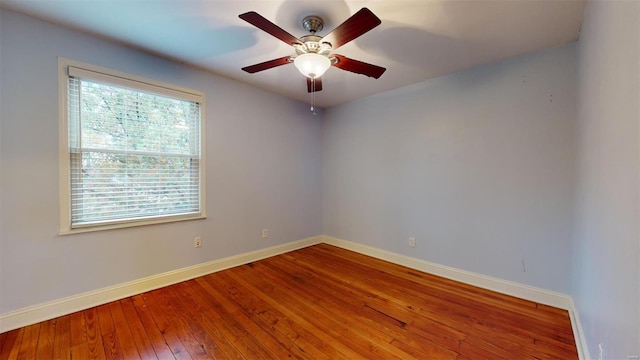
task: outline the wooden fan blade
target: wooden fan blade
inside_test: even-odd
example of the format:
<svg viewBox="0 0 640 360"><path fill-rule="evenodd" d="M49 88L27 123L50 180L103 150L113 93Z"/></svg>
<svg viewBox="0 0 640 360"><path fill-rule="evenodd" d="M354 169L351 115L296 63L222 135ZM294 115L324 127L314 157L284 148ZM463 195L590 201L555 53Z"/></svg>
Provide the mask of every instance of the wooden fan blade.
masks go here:
<svg viewBox="0 0 640 360"><path fill-rule="evenodd" d="M271 60L257 64L241 68L245 71L249 73L254 73L272 68L279 66L288 64L292 62L292 56L287 56L280 58Z"/></svg>
<svg viewBox="0 0 640 360"><path fill-rule="evenodd" d="M300 40L265 18L254 11L252 11L239 15L240 18L286 43L290 45L297 44L303 44Z"/></svg>
<svg viewBox="0 0 640 360"><path fill-rule="evenodd" d="M334 50L346 43L362 35L372 29L381 24L381 20L367 8L363 8L348 19L323 38L320 42L329 42Z"/></svg>
<svg viewBox="0 0 640 360"><path fill-rule="evenodd" d="M322 79L320 78L315 78L312 83L312 78L307 77L307 88L309 93L314 92L321 91L322 89Z"/></svg>
<svg viewBox="0 0 640 360"><path fill-rule="evenodd" d="M378 79L386 70L386 68L381 67L363 62L356 60L351 59L341 55L333 55L333 57L338 60L332 65L343 70L365 75L371 77Z"/></svg>

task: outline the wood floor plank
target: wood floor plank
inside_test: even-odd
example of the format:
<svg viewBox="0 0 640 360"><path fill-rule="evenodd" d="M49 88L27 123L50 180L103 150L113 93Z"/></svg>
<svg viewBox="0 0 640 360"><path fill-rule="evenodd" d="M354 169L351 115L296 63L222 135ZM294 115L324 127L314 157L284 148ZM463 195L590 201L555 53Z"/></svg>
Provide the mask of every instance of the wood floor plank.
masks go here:
<svg viewBox="0 0 640 360"><path fill-rule="evenodd" d="M96 312L98 316L98 319L100 327L100 334L108 334L114 332L115 328L111 314L109 304L105 304L96 307Z"/></svg>
<svg viewBox="0 0 640 360"><path fill-rule="evenodd" d="M36 353L36 359L48 359L53 358L54 346L57 319L53 319L43 322L40 331Z"/></svg>
<svg viewBox="0 0 640 360"><path fill-rule="evenodd" d="M408 332L397 328L410 328L415 321L421 321L422 327L428 331L421 334L425 338L441 345L448 345L447 348L455 350L465 334L444 324L426 319L416 319L420 315L411 309L411 305L407 304L400 306L376 295L373 291L376 285L357 287L353 282L347 283L341 283L336 279L328 279L324 276L317 277L305 272L300 267L298 270L274 258L271 262L275 269L281 269L292 273L297 277L303 276L313 278L308 286L319 289L317 291L323 293L326 298L338 300L342 306L349 306L358 314L357 318L364 322L368 322L373 326L383 328L392 335L396 341L402 340ZM334 302L334 307L339 304Z"/></svg>
<svg viewBox="0 0 640 360"><path fill-rule="evenodd" d="M2 351L2 349L6 340L8 336L9 332L4 332L6 333L0 333L0 354Z"/></svg>
<svg viewBox="0 0 640 360"><path fill-rule="evenodd" d="M174 356L157 326L144 301L143 295L136 295L131 298L133 304L136 312L147 334L152 348L159 359L175 359Z"/></svg>
<svg viewBox="0 0 640 360"><path fill-rule="evenodd" d="M397 357L402 358L410 358L409 354L391 344L394 337L381 331L378 324L365 325L367 319L360 317L353 322L349 319L356 319L358 309L341 307L345 311L339 312L332 312L325 314L322 309L329 309L333 306L324 303L325 294L320 293L314 289L308 288L309 284L294 284L286 279L286 273L269 272L269 267L262 267L264 262L254 263L252 269L276 285L271 291L274 298L280 298L274 294L279 288L288 283L289 287L282 297L282 301L287 301L287 297L295 298L295 303L309 303L315 306L309 306L300 312L316 314L308 320L317 327L321 328L321 332L325 332L329 329L329 333L338 338L345 336L349 337L351 350L356 352L357 357L373 356L373 354L379 354L381 358ZM294 274L301 283L300 273ZM343 296L341 302L347 301L348 296ZM304 301L306 296L315 296ZM369 331L362 332L366 327ZM250 271L245 266L244 271ZM243 274L242 279L248 278ZM295 306L293 302L290 306Z"/></svg>
<svg viewBox="0 0 640 360"><path fill-rule="evenodd" d="M239 358L251 359L266 356L267 352L264 352L246 330L242 326L242 316L238 316L226 310L222 304L218 301L211 286L201 278L194 280L195 284L191 287L191 291L194 295L193 299L199 303L199 308L202 308L201 319L202 323L206 330L212 337L226 339L226 341L233 349L229 351Z"/></svg>
<svg viewBox="0 0 640 360"><path fill-rule="evenodd" d="M155 358L156 354L150 341L146 331L136 311L131 298L127 298L120 301L122 309L130 329L132 337L139 354L142 359L148 359Z"/></svg>
<svg viewBox="0 0 640 360"><path fill-rule="evenodd" d="M467 300L473 300L473 298L481 298L483 304L498 301L501 305L492 309L502 311L514 308L517 314L526 314L534 316L539 319L548 318L550 312L566 314L565 310L556 309L552 311L550 309L554 308L526 300L480 288L414 270L377 259L372 259L361 254L322 244L316 247L303 249L314 252L314 256L319 257L318 252L331 255L330 260L336 256L351 260L357 264L363 264L365 268L377 270L384 270L381 275L389 274L426 285L435 290L445 291L444 293L455 294L454 299L463 298ZM560 319L551 314L551 318L555 321ZM568 321L563 315L561 319ZM419 281L425 279L426 283ZM561 326L569 325L568 322ZM368 259L372 261L365 261Z"/></svg>
<svg viewBox="0 0 640 360"><path fill-rule="evenodd" d="M71 358L72 359L91 359L90 354L88 346L86 342L85 343L81 343L76 345L73 345L70 350Z"/></svg>
<svg viewBox="0 0 640 360"><path fill-rule="evenodd" d="M140 359L140 355L137 348L135 341L127 320L122 309L121 301L116 301L109 304L109 306L116 331L116 337L114 340L113 345L118 344L123 358L126 359Z"/></svg>
<svg viewBox="0 0 640 360"><path fill-rule="evenodd" d="M274 339L280 343L291 355L297 358L322 359L329 359L331 358L327 352L332 350L325 347L322 351L322 341L317 338L314 334L305 330L304 328L293 321L280 311L275 309L258 295L259 290L253 287L250 282L244 281L245 276L234 276L232 272L227 272L223 275L229 276L226 280L238 285L237 290L234 294L234 297L244 310L254 321L258 325L263 328L271 329Z"/></svg>
<svg viewBox="0 0 640 360"><path fill-rule="evenodd" d="M66 315L55 319L56 325L54 342L54 346L53 359L70 359L71 355L71 315Z"/></svg>
<svg viewBox="0 0 640 360"><path fill-rule="evenodd" d="M269 309L274 313L266 313L265 320L272 323L275 328L281 332L313 358L323 358L327 357L332 359L341 358L349 354L339 347L333 347L336 343L322 331L318 331L317 327L299 316L288 307L273 291L273 284L266 282L263 276L259 276L256 272L250 271L248 267L237 268L237 271L227 273L229 276L249 290Z"/></svg>
<svg viewBox="0 0 640 360"><path fill-rule="evenodd" d="M492 331L505 330L510 334L515 333L522 335L521 341L532 343L535 335L541 335L551 341L563 340L571 343L572 351L576 351L567 311L550 308L523 300L500 294L493 294L488 301L483 297L477 297L483 301L477 301L471 305L466 304L467 308L462 312L466 315L462 320L471 320L474 325L482 324L490 326ZM483 289L477 289L464 284L455 290L457 297L452 298L445 294L441 304L453 304L457 307L464 306L466 302L459 299L469 295L461 293L464 291L475 294L488 291ZM540 323L540 316L539 309L555 315L559 318L554 323L550 322ZM491 302L496 298L503 298L508 304L505 309L499 308L486 307L486 302ZM512 313L511 310L517 305L529 310L521 313ZM441 314L446 308L439 308L436 315L442 318ZM449 283L455 286L457 283L445 279L443 283ZM446 319L456 319L455 314L450 314ZM400 284L411 292L411 288L405 284ZM558 332L557 326L563 326L562 331ZM397 265L389 264L390 267L398 267ZM432 275L421 273L425 276L431 277ZM473 317L471 319L467 318L470 313ZM363 256L359 254L355 254L356 257ZM497 321L491 321L492 317ZM437 301L438 298L431 298ZM464 324L460 323L458 327Z"/></svg>
<svg viewBox="0 0 640 360"><path fill-rule="evenodd" d="M70 323L71 329L70 336L71 346L74 346L86 343L86 328L84 315L84 311L81 311L70 314Z"/></svg>
<svg viewBox="0 0 640 360"><path fill-rule="evenodd" d="M577 359L577 351L568 311L479 288L325 244L319 244L233 268L82 311L0 334L0 359L183 359L391 359Z"/></svg>
<svg viewBox="0 0 640 360"><path fill-rule="evenodd" d="M382 288L393 288L394 284L404 290L392 292L394 298L416 303L419 307L428 312L432 302L440 305L437 312L433 314L437 317L441 317L441 311L456 313L460 307L466 307L464 314L476 318L483 318L485 322L491 319L496 319L495 324L510 326L511 331L534 329L538 331L554 331L554 324L546 323L540 323L538 315L525 314L514 312L507 308L502 310L486 303L494 301L473 295L476 291L474 288L472 294L464 291L464 287L455 290L455 293L439 288L430 287L428 295L416 289L411 285L399 279L390 278L385 274L379 274L376 278L376 284ZM365 270L354 267L340 267L331 263L332 259L324 258L316 252L307 260L313 266L324 266L326 276L331 276L340 271L344 273L340 276L351 276L351 280L363 287L367 279ZM526 305L524 307L535 309L528 301L518 301ZM570 332L563 335L559 334L554 335L572 337ZM511 302L511 297L504 297ZM389 264L393 267L397 265Z"/></svg>
<svg viewBox="0 0 640 360"><path fill-rule="evenodd" d="M241 298L244 294L240 288L227 276L227 272L224 271L214 277L205 277L212 287L207 288L210 292L214 287L219 292L220 296L221 302L226 309L236 314L243 320L242 326L247 328L252 335L270 355L270 357L279 358L291 356L295 358L300 358L299 354L290 354L286 347L273 329L268 327L262 327L260 319L256 318L256 310L244 308L245 302ZM252 298L249 300L255 304L255 300Z"/></svg>
<svg viewBox="0 0 640 360"><path fill-rule="evenodd" d="M24 333L24 328L20 328L4 333L2 333L6 335L2 349L0 351L0 359L16 359Z"/></svg>
<svg viewBox="0 0 640 360"><path fill-rule="evenodd" d="M478 346L472 343L465 341L463 341L460 346L460 351L461 355L459 358L467 359L482 360L510 360L511 356L506 358L498 355L486 349L485 350L485 346Z"/></svg>
<svg viewBox="0 0 640 360"><path fill-rule="evenodd" d="M85 318L86 334L86 339L87 337L86 345L89 358L96 359L105 359L104 348L102 341L102 334L100 328L98 313L96 308L89 308L84 313Z"/></svg>
<svg viewBox="0 0 640 360"><path fill-rule="evenodd" d="M176 287L166 288L168 298L174 311L174 313L181 323L186 334L190 334L191 341L203 354L210 358L228 358L226 351L219 344L217 340L210 336L205 327L198 321L199 319L190 311L185 303L191 303L190 295L186 292L181 290L181 286L174 286Z"/></svg>
<svg viewBox="0 0 640 360"><path fill-rule="evenodd" d="M41 323L37 323L26 327L25 328L22 340L18 354L17 358L18 360L29 359L33 359L35 358L41 325Z"/></svg>
<svg viewBox="0 0 640 360"><path fill-rule="evenodd" d="M124 359L120 346L116 331L108 333L102 335L102 341L104 350L105 358L112 360L120 360Z"/></svg>
<svg viewBox="0 0 640 360"><path fill-rule="evenodd" d="M164 311L156 302L151 293L144 293L142 298L150 314L153 318L157 328L163 335L165 341L176 359L193 359L175 331L171 318L171 314Z"/></svg>
<svg viewBox="0 0 640 360"><path fill-rule="evenodd" d="M411 320L397 320L398 314L390 311L389 307L378 306L382 311L369 305L373 297L371 293L360 291L349 291L348 287L342 284L336 279L325 283L322 277L318 277L301 272L301 269L296 269L271 259L263 263L271 270L282 277L283 281L295 283L295 288L302 297L308 292L319 295L312 301L326 308L337 308L344 309L335 315L340 317L343 313L349 315L341 321L352 329L364 329L368 328L375 329L378 335L372 332L362 333L366 338L375 339L377 344L389 344L388 349L400 357L406 357L407 353L398 347L399 353L392 348L404 341L416 344L423 344L428 350L427 354L433 354L438 346L425 340L430 339L416 339L406 331L406 323ZM455 354L440 347L440 358L452 358ZM298 281L291 281L288 276L297 277ZM408 314L402 314L401 318L406 318ZM262 267L260 273L267 273ZM421 349L413 347L412 352ZM344 308L352 311L345 313ZM306 281L302 278L307 278L313 281ZM380 333L387 338L380 338ZM399 322L404 326L397 326Z"/></svg>
<svg viewBox="0 0 640 360"><path fill-rule="evenodd" d="M434 358L435 350L443 350L436 345L423 338L413 337L406 333L402 340L410 342L409 346L402 347L398 346L399 340L392 338L391 345L397 347L405 352L401 357L406 357L407 353L417 358ZM281 298L274 293L280 286L275 286L269 287L269 282L273 283L270 279L264 278L265 272L261 270L262 262L259 264L253 264L252 268L258 270L254 273L256 287L263 290L269 288L268 295L276 300ZM336 347L336 350L341 352L348 358L367 357L362 354L367 352L366 347L360 347L354 346L354 342L350 342L348 350L343 347ZM319 338L326 334L326 329L323 328L321 319L313 316L310 321L312 326L307 328L319 330L316 334ZM455 354L448 352L437 351L439 359L454 358ZM342 320L338 319L340 325L348 328L352 325L347 317ZM239 279L245 279L249 278L249 274L236 272ZM343 345L341 342L329 339L328 342L334 346L339 345ZM340 297L343 302L349 300L350 296L347 293ZM280 305L286 306L286 300L279 300L274 306ZM292 289L288 289L282 296L288 297ZM301 273L296 273L292 276L300 277ZM309 310L302 310L303 314L309 312ZM331 329L335 324L328 323ZM315 292L310 287L308 292ZM249 271L248 268L244 268L244 272ZM364 352L357 352L358 348ZM378 327L379 323L372 326ZM425 352L424 349L430 349ZM317 281L322 281L316 278ZM335 318L335 315L330 316ZM300 301L293 301L299 303Z"/></svg>
<svg viewBox="0 0 640 360"><path fill-rule="evenodd" d="M345 284L355 291L359 290L368 293L365 304L375 309L383 309L384 314L388 314L397 319L404 319L403 321L408 326L413 322L419 319L415 318L424 314L419 313L415 303L422 294L414 299L406 295L406 291L398 291L392 302L384 295L389 293L388 289L392 287L392 284L386 284L377 282L371 282L366 279L360 282L349 279ZM325 267L325 269L318 270L321 274L321 279L327 279L341 269L336 269L333 271ZM454 336L460 338L463 334L454 330L454 327L450 327ZM313 265L306 265L317 270L320 263ZM327 282L334 283L339 279L331 279ZM438 331L442 331L446 329L446 324L440 324L445 326ZM317 284L323 281L321 280L313 282ZM349 297L355 297L352 292ZM340 289L340 292L349 291ZM349 271L345 271L345 275L349 273ZM431 317L425 317L427 321Z"/></svg>
<svg viewBox="0 0 640 360"><path fill-rule="evenodd" d="M182 311L189 313L183 315L187 320L192 332L206 349L208 353L213 354L216 358L227 359L245 359L236 348L226 340L221 330L216 326L212 326L213 322L204 320L216 320L220 318L217 313L212 317L209 316L208 306L209 300L207 296L197 291L201 288L194 279L189 281L177 284L172 289L183 304Z"/></svg>
<svg viewBox="0 0 640 360"><path fill-rule="evenodd" d="M209 359L214 355L207 353L206 349L202 347L200 342L196 339L190 331L186 321L179 316L180 314L176 310L173 297L170 290L166 288L151 291L148 295L149 297L153 297L157 305L160 306L163 312L172 314L171 320L175 333L183 344L190 355L194 359Z"/></svg>
<svg viewBox="0 0 640 360"><path fill-rule="evenodd" d="M341 338L341 334L348 330L340 328L345 326L335 319L322 319L321 314L314 309L305 306L305 304L298 302L291 296L287 296L289 293L287 288L275 283L266 277L254 274L251 280L251 286L255 289L257 294L263 294L262 299L269 303L271 306L284 314L290 319L314 334L328 346L335 349L337 353L330 350L335 356L336 359L345 358L358 358L362 356L357 352L359 345L352 342L346 344L337 340ZM246 271L246 267L239 267L233 270L238 271L238 275L247 280L248 276L245 272L241 273L242 269Z"/></svg>
<svg viewBox="0 0 640 360"><path fill-rule="evenodd" d="M258 327L255 323L230 300L227 299L222 293L218 291L215 283L211 284L210 279L217 276L206 276L197 280L198 283L214 300L215 311L219 313L220 327L233 345L242 355L248 359L261 358L274 358L271 348L276 346L273 340L263 334L263 330Z"/></svg>

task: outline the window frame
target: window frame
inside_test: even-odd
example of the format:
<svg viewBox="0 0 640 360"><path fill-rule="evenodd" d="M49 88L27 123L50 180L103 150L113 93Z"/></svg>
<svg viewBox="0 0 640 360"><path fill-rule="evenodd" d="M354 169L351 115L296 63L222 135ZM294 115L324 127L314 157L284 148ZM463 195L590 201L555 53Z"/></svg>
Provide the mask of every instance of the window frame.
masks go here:
<svg viewBox="0 0 640 360"><path fill-rule="evenodd" d="M60 206L59 235L133 227L182 221L202 219L206 219L206 196L205 185L206 163L205 154L206 114L206 98L203 92L126 73L59 57L58 62L59 125L59 202ZM136 219L125 219L110 221L106 223L85 224L73 227L71 221L71 160L69 148L69 119L68 98L69 68L74 67L74 71L88 74L90 78L97 80L105 80L115 85L191 101L199 102L200 108L200 137L199 180L200 212L196 213L149 217Z"/></svg>

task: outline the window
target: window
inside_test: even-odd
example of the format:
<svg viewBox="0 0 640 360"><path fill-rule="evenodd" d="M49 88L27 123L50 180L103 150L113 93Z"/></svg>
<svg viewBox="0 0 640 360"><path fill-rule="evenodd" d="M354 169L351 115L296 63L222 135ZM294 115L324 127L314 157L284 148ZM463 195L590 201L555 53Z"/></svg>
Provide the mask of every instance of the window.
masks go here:
<svg viewBox="0 0 640 360"><path fill-rule="evenodd" d="M203 131L204 97L202 93L67 60L60 58L61 124L60 138L61 176L61 233L68 233L200 218L205 217L203 184L204 180Z"/></svg>

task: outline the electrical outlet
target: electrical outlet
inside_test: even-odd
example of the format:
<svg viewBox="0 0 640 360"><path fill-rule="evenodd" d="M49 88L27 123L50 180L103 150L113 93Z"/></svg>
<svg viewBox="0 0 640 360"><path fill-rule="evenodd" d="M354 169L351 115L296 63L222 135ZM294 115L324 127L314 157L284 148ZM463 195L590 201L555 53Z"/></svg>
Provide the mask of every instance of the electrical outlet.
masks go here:
<svg viewBox="0 0 640 360"><path fill-rule="evenodd" d="M200 236L198 236L194 238L194 247L196 248L200 248L202 245L202 240Z"/></svg>
<svg viewBox="0 0 640 360"><path fill-rule="evenodd" d="M409 246L411 247L415 247L416 243L416 241L415 237L410 237L409 240Z"/></svg>
<svg viewBox="0 0 640 360"><path fill-rule="evenodd" d="M632 356L628 356L628 360L639 360L640 358L640 356L636 355L630 355Z"/></svg>
<svg viewBox="0 0 640 360"><path fill-rule="evenodd" d="M262 232L262 238L268 238L269 236L268 229L263 229Z"/></svg>

